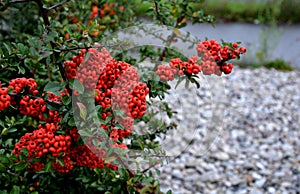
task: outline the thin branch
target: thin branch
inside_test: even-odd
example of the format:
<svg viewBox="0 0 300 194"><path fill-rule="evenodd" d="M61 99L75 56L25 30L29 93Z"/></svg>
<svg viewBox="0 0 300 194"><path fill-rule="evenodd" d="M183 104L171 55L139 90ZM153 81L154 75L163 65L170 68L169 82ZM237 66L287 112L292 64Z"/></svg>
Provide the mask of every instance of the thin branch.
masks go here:
<svg viewBox="0 0 300 194"><path fill-rule="evenodd" d="M56 8L61 6L66 3L70 1L71 0L66 0L64 1L63 1L52 6L46 9L48 10L48 11L53 9L57 9Z"/></svg>
<svg viewBox="0 0 300 194"><path fill-rule="evenodd" d="M50 103L59 105L63 105L62 104L61 102L58 102L46 99L45 101L46 103ZM14 93L9 93L10 96L15 97L21 97L21 95ZM40 97L33 96L29 96L35 99L39 99Z"/></svg>
<svg viewBox="0 0 300 194"><path fill-rule="evenodd" d="M44 5L42 0L33 0L38 4L42 17L46 27L47 30L50 25L50 22L48 16L48 9L43 7L45 6Z"/></svg>
<svg viewBox="0 0 300 194"><path fill-rule="evenodd" d="M4 71L6 69L12 65L10 64L9 64L5 66L0 69L0 72Z"/></svg>
<svg viewBox="0 0 300 194"><path fill-rule="evenodd" d="M177 35L173 32L175 31L173 31L161 55L159 58L160 62L161 61L164 59L168 46L169 48L173 40L176 36ZM188 4L186 4L188 3L184 4L184 6L183 10L180 15L179 18L178 17L175 25L174 28L178 28L180 24L183 20L185 17L185 11L187 7Z"/></svg>
<svg viewBox="0 0 300 194"><path fill-rule="evenodd" d="M102 48L105 46L89 46L83 47L77 46L79 47L75 47L67 48L56 50L56 52L62 52L69 51L78 50L85 49L86 50L90 48Z"/></svg>
<svg viewBox="0 0 300 194"><path fill-rule="evenodd" d="M115 156L126 169L129 174L130 178L137 176L136 175L128 166L128 165L124 163L124 162L120 157L118 154L114 153L113 156Z"/></svg>
<svg viewBox="0 0 300 194"><path fill-rule="evenodd" d="M8 171L5 171L9 174L15 176L21 179L22 180L25 178L21 176L12 172Z"/></svg>
<svg viewBox="0 0 300 194"><path fill-rule="evenodd" d="M77 50L83 50L81 49L87 50L91 48L95 48L99 49L107 47L114 47L112 48L118 47L122 47L130 45L131 44L114 44L116 45L104 46L80 46L67 48L63 48L58 50L57 49L54 51L59 53L63 52Z"/></svg>
<svg viewBox="0 0 300 194"><path fill-rule="evenodd" d="M163 25L166 25L165 22L159 12L159 6L157 1L154 1L155 5L155 12L158 19Z"/></svg>
<svg viewBox="0 0 300 194"><path fill-rule="evenodd" d="M152 168L161 163L159 162L155 162L157 163L154 163L147 168L141 171L141 173L145 174L143 173L145 173Z"/></svg>

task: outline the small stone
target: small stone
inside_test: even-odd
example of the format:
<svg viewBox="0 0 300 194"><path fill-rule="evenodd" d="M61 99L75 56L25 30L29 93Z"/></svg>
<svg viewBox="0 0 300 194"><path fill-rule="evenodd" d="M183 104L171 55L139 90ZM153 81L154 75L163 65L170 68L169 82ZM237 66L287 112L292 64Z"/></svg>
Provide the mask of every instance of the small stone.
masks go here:
<svg viewBox="0 0 300 194"><path fill-rule="evenodd" d="M212 171L208 172L207 172L201 175L200 180L204 182L215 182L221 179L221 175L220 177L219 173Z"/></svg>
<svg viewBox="0 0 300 194"><path fill-rule="evenodd" d="M263 187L266 181L266 178L263 177L263 178L255 181L255 185L260 188Z"/></svg>
<svg viewBox="0 0 300 194"><path fill-rule="evenodd" d="M293 185L289 182L282 182L281 185L283 187L288 188L292 186Z"/></svg>
<svg viewBox="0 0 300 194"><path fill-rule="evenodd" d="M172 172L172 176L177 177L175 178L183 179L183 173L178 169L174 169Z"/></svg>
<svg viewBox="0 0 300 194"><path fill-rule="evenodd" d="M218 152L214 154L213 157L219 160L220 160L224 161L229 159L230 158L228 154L225 152Z"/></svg>
<svg viewBox="0 0 300 194"><path fill-rule="evenodd" d="M268 192L272 194L276 192L275 188L273 187L268 187Z"/></svg>
<svg viewBox="0 0 300 194"><path fill-rule="evenodd" d="M251 174L247 174L246 177L247 182L249 183L253 182L254 179L252 175Z"/></svg>
<svg viewBox="0 0 300 194"><path fill-rule="evenodd" d="M265 166L261 163L260 162L256 162L256 165L259 169L264 170L265 170Z"/></svg>
<svg viewBox="0 0 300 194"><path fill-rule="evenodd" d="M252 175L255 180L258 180L262 178L263 177L259 174L255 172L253 172Z"/></svg>
<svg viewBox="0 0 300 194"><path fill-rule="evenodd" d="M257 189L251 189L249 193L250 194L263 194L263 192Z"/></svg>

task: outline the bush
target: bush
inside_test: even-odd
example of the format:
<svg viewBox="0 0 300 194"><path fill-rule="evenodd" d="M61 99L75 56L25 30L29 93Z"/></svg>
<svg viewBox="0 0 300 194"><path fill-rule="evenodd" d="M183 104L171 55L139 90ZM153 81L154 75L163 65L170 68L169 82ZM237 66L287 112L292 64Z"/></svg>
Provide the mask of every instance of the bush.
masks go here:
<svg viewBox="0 0 300 194"><path fill-rule="evenodd" d="M126 55L126 47L130 41L120 43L114 35L119 31L138 22L133 13L134 5L129 1L64 1L60 2L35 0L1 2L1 18L3 22L1 27L0 66L0 124L1 128L0 145L0 183L1 193L162 193L151 169L161 162L164 152L155 137L177 127L173 124L168 125L155 117L157 113L151 109L151 99L163 99L171 87L167 82L175 79L200 86L197 79L200 73L207 75L220 75L231 73L233 66L229 61L246 52L245 48L236 43L218 42L214 40L197 41L197 56L186 56L170 46L179 39L189 40L177 29L186 25L187 19L194 22L211 22L214 17L205 15L200 9L196 11L185 1L172 2L162 1L153 1L147 12L155 23L174 27L167 36L164 48L155 48L150 45L139 46L139 60ZM142 134L135 133L133 126L140 123L148 123L149 132ZM143 71L136 65L146 59L150 59L152 63L151 67ZM174 113L165 103L164 110L170 118ZM151 31L145 31L156 35L157 30ZM140 164L141 159L147 163ZM156 37L162 39L163 35ZM163 65L164 60L168 65ZM154 158L148 158L152 154Z"/></svg>

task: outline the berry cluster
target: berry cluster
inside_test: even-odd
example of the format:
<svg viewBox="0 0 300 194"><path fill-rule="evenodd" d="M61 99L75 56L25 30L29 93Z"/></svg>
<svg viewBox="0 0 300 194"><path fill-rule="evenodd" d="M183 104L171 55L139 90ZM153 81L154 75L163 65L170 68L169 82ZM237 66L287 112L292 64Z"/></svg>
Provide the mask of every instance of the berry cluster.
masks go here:
<svg viewBox="0 0 300 194"><path fill-rule="evenodd" d="M11 103L11 98L8 94L8 88L6 87L1 87L0 85L0 111L2 111L9 107Z"/></svg>
<svg viewBox="0 0 300 194"><path fill-rule="evenodd" d="M104 67L113 59L110 55L106 48L101 48L99 52L96 48L91 48L87 51L89 54L88 60L84 60L85 55L86 57L86 50L82 50L78 55L72 57L72 61L65 61L64 63L66 72L68 79L77 78L83 84L85 88L90 89L94 89L96 86L97 81L101 71L103 71ZM95 46L100 46L99 44L95 44Z"/></svg>
<svg viewBox="0 0 300 194"><path fill-rule="evenodd" d="M55 123L59 122L60 118L57 111L47 109L45 100L41 98L36 96L38 93L38 89L37 91L38 86L34 79L30 78L18 78L10 80L8 87L0 87L0 112L7 108L11 105L18 105L18 109L21 114L30 116L38 118L43 121L51 123ZM61 102L58 96L48 92L48 99L57 102ZM10 95L7 91L11 91Z"/></svg>
<svg viewBox="0 0 300 194"><path fill-rule="evenodd" d="M64 173L69 173L72 169L73 171L74 166L74 162L71 159L69 155L65 155L61 160L62 160L63 164L62 166L58 161L53 161L52 164L53 169L57 172Z"/></svg>
<svg viewBox="0 0 300 194"><path fill-rule="evenodd" d="M114 15L116 14L118 10L116 9L117 5L113 3L106 4L106 3L99 9L100 8L96 5L94 5L92 6L92 10L91 14L90 19L94 19L97 15L100 18L102 18L107 15ZM123 11L124 10L124 6L120 6L119 9L121 11Z"/></svg>
<svg viewBox="0 0 300 194"><path fill-rule="evenodd" d="M176 75L178 76L187 75L197 74L201 71L201 67L197 63L199 59L195 56L191 56L188 60L188 62L185 62L178 58L171 59L169 63L170 66L158 65L156 73L161 77L159 78L163 81L173 81Z"/></svg>
<svg viewBox="0 0 300 194"><path fill-rule="evenodd" d="M221 73L227 74L231 73L233 66L231 63L226 63L226 61L237 58L242 54L246 52L246 51L245 47L241 47L236 43L231 44L229 45L221 46L217 41L213 40L209 40L201 42L197 45L197 47L198 56L200 56L202 60L203 61L199 64L201 65L203 74L208 75L214 74L219 75L223 74Z"/></svg>
<svg viewBox="0 0 300 194"><path fill-rule="evenodd" d="M17 78L12 80L11 80L8 87L10 87L14 89L11 91L17 94L18 94L26 89L27 86L29 90L30 95L36 96L38 93L37 87L39 87L33 78L26 79L28 78Z"/></svg>
<svg viewBox="0 0 300 194"><path fill-rule="evenodd" d="M86 166L90 168L104 168L104 163L102 159L105 155L105 151L101 150L97 148L97 151L102 153L98 156L94 154L96 152L92 152L90 148L85 145L80 145L75 147L74 147L71 152L71 155L75 162L76 161L76 166Z"/></svg>
<svg viewBox="0 0 300 194"><path fill-rule="evenodd" d="M139 82L139 75L136 69L127 63L119 61L114 61L107 50L103 47L99 52L96 48L92 48L87 51L89 54L89 58L85 61L86 52L82 51L77 55L72 57L72 61L67 61L64 63L68 78L77 78L82 83L85 88L95 90L95 101L97 105L101 105L103 110L101 115L103 120L112 115L110 107L114 107L114 110L119 109L123 111L130 122L125 122L123 118L118 118L118 121L121 125L126 124L125 130L115 129L113 124L110 131L106 125L101 127L112 133L110 135L115 140L127 136L132 132L133 118L139 118L144 115L147 107L146 104L146 96L149 91L149 89L146 84Z"/></svg>
<svg viewBox="0 0 300 194"><path fill-rule="evenodd" d="M17 156L21 154L21 149L26 148L28 152L28 159L30 159L42 157L48 154L50 154L54 157L58 156L61 152L65 152L70 149L71 143L71 137L67 135L66 136L62 135L55 135L54 133L56 130L56 125L52 123L48 123L43 126L44 125L39 125L38 129L33 131L32 133L27 133L23 136L20 139L18 143L16 143L12 154L16 154Z"/></svg>
<svg viewBox="0 0 300 194"><path fill-rule="evenodd" d="M29 166L29 170L30 169L35 172L39 172L40 171L44 168L45 164L41 162L35 162Z"/></svg>
<svg viewBox="0 0 300 194"><path fill-rule="evenodd" d="M194 74L195 75L201 72L205 75L210 75L214 74L219 76L223 74L221 73L227 74L231 73L233 66L231 63L226 63L226 61L237 58L242 54L246 52L246 47L241 47L236 43L229 45L221 46L217 41L213 40L204 41L199 43L196 48L198 55L202 60L195 56L190 57L186 63L179 58L170 59L169 66L158 65L156 73L160 76L161 81L169 81L174 80L175 76L180 76L185 75L189 76Z"/></svg>

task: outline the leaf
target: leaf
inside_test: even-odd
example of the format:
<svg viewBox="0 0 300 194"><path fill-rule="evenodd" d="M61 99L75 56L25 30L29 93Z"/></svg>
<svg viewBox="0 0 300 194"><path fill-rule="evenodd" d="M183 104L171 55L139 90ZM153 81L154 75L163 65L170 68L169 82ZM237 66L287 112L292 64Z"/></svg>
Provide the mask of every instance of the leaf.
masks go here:
<svg viewBox="0 0 300 194"><path fill-rule="evenodd" d="M54 41L55 38L58 37L58 33L54 31L52 31L47 35L46 40L47 42Z"/></svg>
<svg viewBox="0 0 300 194"><path fill-rule="evenodd" d="M3 43L3 44L7 50L9 54L11 54L11 50L10 46L5 43Z"/></svg>
<svg viewBox="0 0 300 194"><path fill-rule="evenodd" d="M2 164L6 164L10 163L9 159L5 156L4 155L0 155L0 161Z"/></svg>
<svg viewBox="0 0 300 194"><path fill-rule="evenodd" d="M189 87L190 81L187 79L186 78L185 87L187 90Z"/></svg>
<svg viewBox="0 0 300 194"><path fill-rule="evenodd" d="M51 82L47 83L47 84L44 89L44 91L48 91L53 93L58 96L62 96L61 95L59 92L62 88L61 83L57 82Z"/></svg>
<svg viewBox="0 0 300 194"><path fill-rule="evenodd" d="M166 194L172 194L172 191L170 190L168 190Z"/></svg>
<svg viewBox="0 0 300 194"><path fill-rule="evenodd" d="M76 126L75 120L73 116L68 122L68 125L72 127Z"/></svg>
<svg viewBox="0 0 300 194"><path fill-rule="evenodd" d="M59 110L62 106L60 104L53 102L48 101L46 104L46 107L51 110ZM48 119L48 116L47 117Z"/></svg>
<svg viewBox="0 0 300 194"><path fill-rule="evenodd" d="M56 161L62 166L64 166L64 164L63 160L57 158Z"/></svg>
<svg viewBox="0 0 300 194"><path fill-rule="evenodd" d="M115 126L116 129L124 129L124 128L121 124L117 123Z"/></svg>
<svg viewBox="0 0 300 194"><path fill-rule="evenodd" d="M14 185L11 191L10 190L10 194L20 194L20 188L21 187Z"/></svg>
<svg viewBox="0 0 300 194"><path fill-rule="evenodd" d="M180 77L177 82L175 88L176 89L181 82L186 78L184 77Z"/></svg>
<svg viewBox="0 0 300 194"><path fill-rule="evenodd" d="M30 50L30 55L33 56L37 56L38 54L35 48L34 47L30 47L29 52Z"/></svg>
<svg viewBox="0 0 300 194"><path fill-rule="evenodd" d="M63 96L62 99L62 103L65 105L69 105L71 102L71 97L69 96Z"/></svg>
<svg viewBox="0 0 300 194"><path fill-rule="evenodd" d="M90 130L86 129L82 129L77 132L82 136L89 137L93 136L92 132Z"/></svg>
<svg viewBox="0 0 300 194"><path fill-rule="evenodd" d="M156 169L156 173L159 177L160 175L160 170L158 169Z"/></svg>
<svg viewBox="0 0 300 194"><path fill-rule="evenodd" d="M19 164L15 166L15 170L17 171L21 171L27 167L27 163L21 163L23 162L19 163Z"/></svg>
<svg viewBox="0 0 300 194"><path fill-rule="evenodd" d="M51 172L52 170L52 161L50 161L44 166L45 172Z"/></svg>
<svg viewBox="0 0 300 194"><path fill-rule="evenodd" d="M1 133L1 135L6 135L8 133L8 129L6 128L4 128Z"/></svg>
<svg viewBox="0 0 300 194"><path fill-rule="evenodd" d="M8 133L12 133L17 131L17 128L10 128L8 131Z"/></svg>
<svg viewBox="0 0 300 194"><path fill-rule="evenodd" d="M77 79L72 79L70 82L70 88L74 90L75 90L81 94L83 94L84 90L84 87L81 82Z"/></svg>
<svg viewBox="0 0 300 194"><path fill-rule="evenodd" d="M77 106L79 107L80 113L80 117L84 120L86 120L87 112L85 105L83 103L77 102Z"/></svg>
<svg viewBox="0 0 300 194"><path fill-rule="evenodd" d="M25 68L21 66L17 66L19 71L17 72L20 74L24 74L25 72Z"/></svg>
<svg viewBox="0 0 300 194"><path fill-rule="evenodd" d="M23 155L27 157L28 155L29 154L27 149L25 148L23 148L20 150Z"/></svg>
<svg viewBox="0 0 300 194"><path fill-rule="evenodd" d="M178 28L174 28L173 31L174 34L178 36L182 35L181 34L180 30Z"/></svg>

